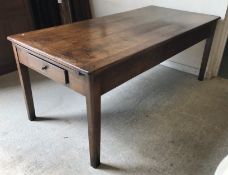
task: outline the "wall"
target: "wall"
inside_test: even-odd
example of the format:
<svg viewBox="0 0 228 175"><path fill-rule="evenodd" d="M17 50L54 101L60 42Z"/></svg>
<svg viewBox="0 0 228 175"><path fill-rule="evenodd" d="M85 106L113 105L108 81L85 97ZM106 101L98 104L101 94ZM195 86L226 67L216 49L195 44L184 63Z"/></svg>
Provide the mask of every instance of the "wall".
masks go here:
<svg viewBox="0 0 228 175"><path fill-rule="evenodd" d="M225 16L228 0L203 0L199 1L193 0L184 0L180 1L176 0L168 0L170 1L164 0L91 0L91 4L94 17L98 17L107 15L121 12L134 9L150 5L154 5L164 7L189 11L194 12L209 14L220 16L224 18ZM205 41L200 43L181 53L170 59L162 64L173 68L194 74L198 74L204 49Z"/></svg>

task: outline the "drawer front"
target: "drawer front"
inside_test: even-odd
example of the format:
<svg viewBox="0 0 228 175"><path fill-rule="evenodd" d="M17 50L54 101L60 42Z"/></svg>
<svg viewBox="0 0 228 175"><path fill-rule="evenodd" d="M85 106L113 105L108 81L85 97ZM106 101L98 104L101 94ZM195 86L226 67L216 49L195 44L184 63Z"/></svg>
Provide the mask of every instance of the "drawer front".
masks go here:
<svg viewBox="0 0 228 175"><path fill-rule="evenodd" d="M30 68L44 75L53 80L62 84L66 84L68 83L67 79L68 81L67 75L67 71L54 65L43 60L31 54L26 52L21 49L18 49L18 53L19 61L20 63L25 65Z"/></svg>

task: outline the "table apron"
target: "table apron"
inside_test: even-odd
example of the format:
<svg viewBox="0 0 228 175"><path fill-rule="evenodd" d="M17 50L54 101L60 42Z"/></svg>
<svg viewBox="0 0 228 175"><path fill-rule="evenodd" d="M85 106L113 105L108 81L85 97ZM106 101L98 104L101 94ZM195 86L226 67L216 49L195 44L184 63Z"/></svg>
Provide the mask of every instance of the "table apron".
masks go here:
<svg viewBox="0 0 228 175"><path fill-rule="evenodd" d="M175 37L160 44L156 47L152 47L144 50L130 57L128 57L121 62L113 65L96 73L94 76L96 80L100 85L101 89L101 95L120 85L134 77L159 64L162 62L194 45L207 38L210 37L212 30L214 30L214 25L216 25L216 20L215 22L209 23L187 32Z"/></svg>

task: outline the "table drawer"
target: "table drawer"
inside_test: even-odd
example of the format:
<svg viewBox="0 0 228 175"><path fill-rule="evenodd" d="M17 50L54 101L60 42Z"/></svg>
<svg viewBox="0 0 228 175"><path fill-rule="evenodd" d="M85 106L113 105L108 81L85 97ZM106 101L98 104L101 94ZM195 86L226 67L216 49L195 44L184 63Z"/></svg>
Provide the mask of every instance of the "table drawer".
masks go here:
<svg viewBox="0 0 228 175"><path fill-rule="evenodd" d="M44 75L53 80L62 84L68 84L67 71L46 61L43 60L35 56L20 49L18 49L18 53L19 61L20 63L25 65L30 68Z"/></svg>

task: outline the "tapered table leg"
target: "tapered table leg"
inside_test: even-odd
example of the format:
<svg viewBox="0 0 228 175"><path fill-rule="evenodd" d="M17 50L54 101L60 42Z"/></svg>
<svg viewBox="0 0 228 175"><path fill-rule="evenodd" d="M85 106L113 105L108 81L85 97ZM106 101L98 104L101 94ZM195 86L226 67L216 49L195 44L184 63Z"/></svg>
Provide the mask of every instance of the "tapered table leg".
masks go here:
<svg viewBox="0 0 228 175"><path fill-rule="evenodd" d="M97 85L93 83L92 79L88 84L89 84L88 90L88 94L86 96L87 109L88 131L89 141L90 159L90 163L92 167L97 168L100 164L100 151L101 131L101 97L99 89Z"/></svg>
<svg viewBox="0 0 228 175"><path fill-rule="evenodd" d="M21 84L21 85L23 92L26 105L26 107L28 115L29 120L32 121L36 119L35 112L34 104L33 99L31 87L31 84L29 74L28 68L22 64L20 64L18 59L17 52L15 46L14 47L14 52L17 65L17 67Z"/></svg>
<svg viewBox="0 0 228 175"><path fill-rule="evenodd" d="M198 78L199 81L203 81L204 79L207 67L209 58L212 45L215 31L216 27L216 24L218 23L215 23L211 30L211 34L210 34L209 38L207 38L205 47L203 55L202 64L201 62L200 72Z"/></svg>

